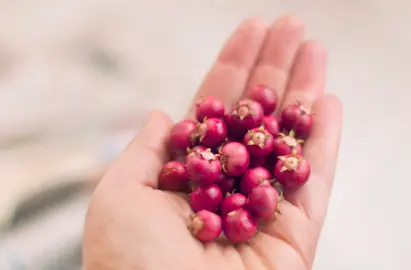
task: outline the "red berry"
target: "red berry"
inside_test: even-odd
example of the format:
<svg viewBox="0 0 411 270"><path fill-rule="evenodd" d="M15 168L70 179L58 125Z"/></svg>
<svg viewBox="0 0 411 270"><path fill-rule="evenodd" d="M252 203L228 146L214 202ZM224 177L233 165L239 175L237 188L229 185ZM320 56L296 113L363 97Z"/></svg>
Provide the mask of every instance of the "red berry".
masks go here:
<svg viewBox="0 0 411 270"><path fill-rule="evenodd" d="M237 117L230 114L228 114L225 116L225 120L227 127L228 131L228 135L231 141L242 141L244 136L247 131L248 130L238 125L238 122L233 118Z"/></svg>
<svg viewBox="0 0 411 270"><path fill-rule="evenodd" d="M235 190L237 182L237 179L233 177L228 176L222 173L216 183L221 189L223 193L224 194L228 193L232 193Z"/></svg>
<svg viewBox="0 0 411 270"><path fill-rule="evenodd" d="M225 113L225 109L224 104L223 102L210 96L206 98L198 100L196 103L196 116L198 121L202 122L206 117L209 118L220 118L224 117Z"/></svg>
<svg viewBox="0 0 411 270"><path fill-rule="evenodd" d="M238 101L227 118L226 119L230 129L237 130L238 132L251 129L258 127L262 125L264 114L261 105L257 102L250 99L245 99Z"/></svg>
<svg viewBox="0 0 411 270"><path fill-rule="evenodd" d="M307 137L310 131L312 124L312 114L304 106L297 102L297 104L293 104L286 107L282 110L281 117L281 126L285 129L290 130L294 130L297 136L303 138Z"/></svg>
<svg viewBox="0 0 411 270"><path fill-rule="evenodd" d="M270 179L272 178L271 174L268 170L263 167L257 167L249 169L248 169L243 176L240 183L240 189L241 193L247 195L251 193L252 189L260 185L271 185Z"/></svg>
<svg viewBox="0 0 411 270"><path fill-rule="evenodd" d="M169 146L170 150L173 154L180 154L185 153L186 149L191 147L195 145L197 141L196 135L197 129L197 123L194 121L188 120L184 120L179 122L174 125L170 132L169 142Z"/></svg>
<svg viewBox="0 0 411 270"><path fill-rule="evenodd" d="M272 135L266 130L265 130L262 125L261 127L250 130L248 132L244 137L244 142L243 140L244 145L246 145L248 150L251 154L253 156L267 156L271 154L273 150L274 144L274 139Z"/></svg>
<svg viewBox="0 0 411 270"><path fill-rule="evenodd" d="M308 162L301 156L293 152L292 154L284 156L280 156L274 168L274 175L278 182L282 184L285 189L292 190L304 185L307 181L310 175L311 170Z"/></svg>
<svg viewBox="0 0 411 270"><path fill-rule="evenodd" d="M200 143L205 146L210 147L215 147L219 145L224 142L224 141L227 136L227 129L226 125L224 121L218 118L205 118L204 122L198 125L198 134L200 138Z"/></svg>
<svg viewBox="0 0 411 270"><path fill-rule="evenodd" d="M203 242L208 242L213 241L218 238L222 231L222 221L219 215L216 214L207 210L199 210L192 219L189 227L193 235L199 240Z"/></svg>
<svg viewBox="0 0 411 270"><path fill-rule="evenodd" d="M221 216L225 216L227 214L240 208L244 207L247 201L247 197L242 194L238 193L236 193L228 196L224 199L220 207L220 214Z"/></svg>
<svg viewBox="0 0 411 270"><path fill-rule="evenodd" d="M254 188L248 196L247 205L246 207L255 218L267 220L273 218L277 210L277 204L279 199L279 195L276 189L269 185L261 185Z"/></svg>
<svg viewBox="0 0 411 270"><path fill-rule="evenodd" d="M223 195L220 188L216 185L212 184L214 185L202 186L195 189L191 194L190 199L190 203L192 208L194 212L197 212L204 209L209 211L216 212L223 200Z"/></svg>
<svg viewBox="0 0 411 270"><path fill-rule="evenodd" d="M265 129L272 135L274 136L274 137L278 135L280 131L280 126L278 121L276 117L271 115L266 115L263 120L263 124Z"/></svg>
<svg viewBox="0 0 411 270"><path fill-rule="evenodd" d="M301 144L304 142L302 140L298 140L295 138L293 130L291 130L288 136L282 133L280 133L278 137L274 139L274 148L273 150L276 156L283 156L288 155L295 151L298 153L296 154L302 155L302 148Z"/></svg>
<svg viewBox="0 0 411 270"><path fill-rule="evenodd" d="M269 115L273 113L277 105L278 97L276 91L264 85L257 85L250 90L249 95L252 100L256 101L261 104L262 107L265 115Z"/></svg>
<svg viewBox="0 0 411 270"><path fill-rule="evenodd" d="M217 156L212 153L210 149L205 150L207 151L199 151L193 152L187 156L186 163L186 168L188 175L193 182L202 185L208 185L216 182L220 176L221 172L221 165L220 161Z"/></svg>
<svg viewBox="0 0 411 270"><path fill-rule="evenodd" d="M162 169L159 176L159 185L160 189L166 190L177 191L181 191L187 188L189 178L185 168L183 164L177 161L170 161L165 164Z"/></svg>
<svg viewBox="0 0 411 270"><path fill-rule="evenodd" d="M200 145L198 145L192 148L187 148L186 153L187 153L184 158L184 164L187 164L187 160L189 156L196 153L200 153L207 150L207 147Z"/></svg>
<svg viewBox="0 0 411 270"><path fill-rule="evenodd" d="M231 142L222 146L219 151L220 152L223 171L225 171L227 175L232 176L239 176L243 174L247 169L250 163L250 157L249 153L244 145L240 143L236 142Z"/></svg>
<svg viewBox="0 0 411 270"><path fill-rule="evenodd" d="M257 222L255 218L246 210L242 208L236 210L229 213L223 217L223 228L225 236L230 240L235 243L241 243L246 242L252 238L256 234L257 230Z"/></svg>

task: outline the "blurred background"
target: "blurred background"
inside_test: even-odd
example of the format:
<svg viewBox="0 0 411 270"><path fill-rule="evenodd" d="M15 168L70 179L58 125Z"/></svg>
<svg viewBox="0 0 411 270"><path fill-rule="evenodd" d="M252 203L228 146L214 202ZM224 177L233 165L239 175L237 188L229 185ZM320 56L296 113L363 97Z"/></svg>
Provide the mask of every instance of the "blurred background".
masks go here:
<svg viewBox="0 0 411 270"><path fill-rule="evenodd" d="M330 64L327 89L341 98L345 107L343 138L335 185L327 219L320 242L314 269L321 270L336 269L411 269L411 244L409 198L410 178L408 169L411 131L410 82L411 66L411 2L406 0L308 0L209 0L205 1L175 0L2 0L0 4L0 270L81 270L80 249L84 216L91 191L108 164L136 133L150 109L157 108L165 110L176 120L183 116L182 107L189 104L193 94L226 38L241 20L250 15L258 15L267 20L272 20L285 13L295 13L307 23L308 36L318 39L328 47Z"/></svg>

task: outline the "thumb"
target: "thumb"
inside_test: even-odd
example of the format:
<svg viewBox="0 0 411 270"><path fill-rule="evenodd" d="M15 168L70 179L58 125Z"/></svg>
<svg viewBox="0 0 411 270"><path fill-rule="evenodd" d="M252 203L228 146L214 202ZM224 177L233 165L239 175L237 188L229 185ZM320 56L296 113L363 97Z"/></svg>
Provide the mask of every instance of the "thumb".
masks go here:
<svg viewBox="0 0 411 270"><path fill-rule="evenodd" d="M154 111L151 112L145 125L139 133L129 144L126 148L115 161L113 165L108 171L102 181L110 179L116 181L124 181L137 183L137 184L154 188L157 188L158 184L158 174L168 157L166 143L169 132L172 125L173 124L170 118L162 111Z"/></svg>

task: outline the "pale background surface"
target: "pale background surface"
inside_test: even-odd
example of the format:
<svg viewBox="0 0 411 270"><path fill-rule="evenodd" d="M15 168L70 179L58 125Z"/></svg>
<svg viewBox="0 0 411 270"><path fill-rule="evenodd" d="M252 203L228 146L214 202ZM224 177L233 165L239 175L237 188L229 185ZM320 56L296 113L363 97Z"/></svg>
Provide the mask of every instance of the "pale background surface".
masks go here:
<svg viewBox="0 0 411 270"><path fill-rule="evenodd" d="M102 160L100 147L105 145L109 128L113 125L128 131L132 120L134 132L151 108L163 108L177 120L185 112L180 110L189 103L192 95L230 31L246 16L258 14L269 21L285 13L296 13L308 24L308 36L321 40L329 49L329 68L328 91L337 94L342 100L345 107L345 114L342 147L336 182L314 269L321 270L336 269L411 269L411 219L409 197L411 185L408 167L411 131L410 108L411 70L411 2L406 0L348 0L342 1L314 0L310 1L294 0L285 1L263 0L222 0L194 1L190 0L114 1L89 0L23 1L8 0L0 3L0 218L6 220L17 198L48 184L50 179L68 173L81 174L99 166ZM98 49L116 61L116 69L100 70L93 61L93 53ZM120 143L126 143L124 132L113 132Z"/></svg>

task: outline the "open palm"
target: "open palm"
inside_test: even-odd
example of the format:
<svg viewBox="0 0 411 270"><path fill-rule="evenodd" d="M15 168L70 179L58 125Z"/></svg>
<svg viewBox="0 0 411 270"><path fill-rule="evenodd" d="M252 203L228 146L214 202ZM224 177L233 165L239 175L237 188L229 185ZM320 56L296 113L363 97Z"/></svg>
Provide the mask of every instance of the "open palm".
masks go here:
<svg viewBox="0 0 411 270"><path fill-rule="evenodd" d="M228 41L196 95L195 99L201 96L213 96L224 101L227 107L247 93L248 85L265 84L277 90L280 100L278 111L284 106L299 100L307 107L311 107L315 115L312 131L304 147L304 155L312 167L311 177L303 187L294 192L286 193L286 200L280 204L281 214L275 222L264 225L260 232L248 243L235 246L228 244L216 243L202 244L191 235L187 227L191 210L187 202L180 194L157 190L157 175L168 157L164 144L172 122L163 112L153 112L144 128L119 157L98 186L93 196L87 216L84 240L84 266L86 270L127 269L174 269L178 270L193 269L233 270L310 269L314 258L317 242L325 216L334 175L340 135L342 112L338 98L324 95L326 64L326 52L316 41L303 41L304 25L296 18L289 16L278 19L270 28L257 19L249 19L243 22ZM193 118L192 108L187 117Z"/></svg>

